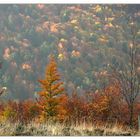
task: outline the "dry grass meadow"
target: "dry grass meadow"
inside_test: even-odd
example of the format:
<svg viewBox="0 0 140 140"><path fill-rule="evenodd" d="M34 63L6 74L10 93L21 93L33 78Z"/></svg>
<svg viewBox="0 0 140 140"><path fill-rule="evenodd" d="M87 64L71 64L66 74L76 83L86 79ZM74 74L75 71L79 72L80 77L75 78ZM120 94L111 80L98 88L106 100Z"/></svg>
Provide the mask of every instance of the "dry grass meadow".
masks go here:
<svg viewBox="0 0 140 140"><path fill-rule="evenodd" d="M107 124L103 126L102 127L97 125L95 126L88 124L89 125L85 124L84 123L76 126L75 125L67 126L64 124L55 123L53 124L46 123L42 124L37 124L31 123L26 125L18 123L13 124L8 122L0 124L0 136L139 136L140 134L138 131L132 130L131 130L128 128L117 124L112 126L107 125Z"/></svg>

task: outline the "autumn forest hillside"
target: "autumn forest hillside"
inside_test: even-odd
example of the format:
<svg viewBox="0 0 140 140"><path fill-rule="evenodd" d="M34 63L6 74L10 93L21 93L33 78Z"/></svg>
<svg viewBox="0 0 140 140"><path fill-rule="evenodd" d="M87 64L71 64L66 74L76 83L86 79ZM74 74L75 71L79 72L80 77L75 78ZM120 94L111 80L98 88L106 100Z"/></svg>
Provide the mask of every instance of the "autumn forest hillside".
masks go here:
<svg viewBox="0 0 140 140"><path fill-rule="evenodd" d="M136 44L139 45L140 32L139 27L140 27L139 20L140 20L139 5L97 5L93 4L89 5L40 5L42 4L34 5L0 5L0 59L2 63L2 68L0 71L1 78L0 79L1 86L8 87L8 94L3 97L7 99L27 99L35 96L33 93L38 92L40 89L37 79L44 77L45 68L50 54L54 54L55 58L56 58L59 70L62 76L67 93L70 94L76 90L79 94L83 94L86 91L95 91L106 86L108 84L108 80L107 76L110 70L109 64L120 70L123 68L121 66L128 63L128 50L132 43L133 34L131 32L133 22L135 22L134 28L137 32L136 39ZM138 54L138 59L140 60L139 52Z"/></svg>
<svg viewBox="0 0 140 140"><path fill-rule="evenodd" d="M0 126L0 135L78 135L121 135L136 135L138 128L140 131L140 4L135 4L131 5L127 4L108 5L90 4L16 4L9 4L5 5L1 4L0 7ZM111 132L112 128L116 128L117 132ZM96 129L97 126L105 127L102 129ZM7 129L10 125L12 129ZM122 133L122 128L126 132ZM30 131L25 133L25 129ZM59 130L52 128L57 128L58 125Z"/></svg>

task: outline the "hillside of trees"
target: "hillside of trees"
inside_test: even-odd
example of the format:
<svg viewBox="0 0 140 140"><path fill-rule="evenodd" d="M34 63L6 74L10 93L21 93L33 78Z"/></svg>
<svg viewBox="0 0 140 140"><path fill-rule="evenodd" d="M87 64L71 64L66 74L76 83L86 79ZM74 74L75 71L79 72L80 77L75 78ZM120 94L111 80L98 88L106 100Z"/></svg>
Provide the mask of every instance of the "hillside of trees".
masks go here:
<svg viewBox="0 0 140 140"><path fill-rule="evenodd" d="M140 113L140 5L127 5L123 4L111 5L87 4L33 4L12 4L2 5L1 3L0 8L0 88L0 116L2 121L7 120L11 122L21 121L26 124L31 121L39 122L54 121L64 122L68 124L72 122L75 124L82 122L90 123L99 122L106 122L111 123L118 122L123 125L130 126L130 128L138 128L138 116Z"/></svg>
<svg viewBox="0 0 140 140"><path fill-rule="evenodd" d="M112 64L116 67L120 66L119 70L123 64L128 64L127 53L128 50L131 45L133 36L131 29L134 21L134 29L137 33L135 39L135 43L138 47L140 39L139 22L139 5L43 5L37 4L39 5L0 5L0 59L2 63L2 69L0 70L1 78L1 86L8 87L8 97L14 99L26 99L34 96L32 93L39 91L39 85L37 80L42 77L50 54L54 54L58 64L59 70L62 74L64 83L68 93L71 94L72 90L76 90L80 93L91 90L94 91L105 86L108 83L106 78L105 78L109 70L107 67L108 64ZM137 52L138 58L140 60L139 52Z"/></svg>

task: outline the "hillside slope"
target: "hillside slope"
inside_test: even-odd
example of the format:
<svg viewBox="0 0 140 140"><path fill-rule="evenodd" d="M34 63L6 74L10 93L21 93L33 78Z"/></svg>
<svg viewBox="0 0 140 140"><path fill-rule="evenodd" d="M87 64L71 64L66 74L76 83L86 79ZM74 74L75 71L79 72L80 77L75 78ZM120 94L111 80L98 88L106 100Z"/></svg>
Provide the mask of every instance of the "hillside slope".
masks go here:
<svg viewBox="0 0 140 140"><path fill-rule="evenodd" d="M140 5L73 5L40 5L42 4L34 5L12 5L0 5L0 59L2 62L2 69L0 70L1 80L1 86L5 86L8 88L8 92L5 98L16 99L24 99L34 97L33 93L39 91L39 85L37 80L43 77L43 74L50 54L54 54L58 64L59 69L63 79L67 93L70 94L74 90L81 94L85 91L93 90L94 91L105 86L108 82L106 76L108 72L107 64L111 64L118 65L118 60L122 65L127 62L127 51L131 43L132 36L131 35L131 20L134 19L138 32L136 38L138 45L140 42L140 17Z"/></svg>

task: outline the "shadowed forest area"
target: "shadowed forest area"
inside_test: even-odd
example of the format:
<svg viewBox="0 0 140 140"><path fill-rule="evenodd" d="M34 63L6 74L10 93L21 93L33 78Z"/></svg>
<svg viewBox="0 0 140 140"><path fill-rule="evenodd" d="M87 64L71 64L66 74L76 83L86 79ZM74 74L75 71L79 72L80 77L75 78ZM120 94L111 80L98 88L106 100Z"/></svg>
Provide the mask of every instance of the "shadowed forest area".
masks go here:
<svg viewBox="0 0 140 140"><path fill-rule="evenodd" d="M140 123L140 102L140 4L118 4L114 5L96 4L4 4L0 4L0 135L10 135L14 136L21 135L41 135L47 136L51 135L68 136L75 136L125 135L139 135Z"/></svg>

